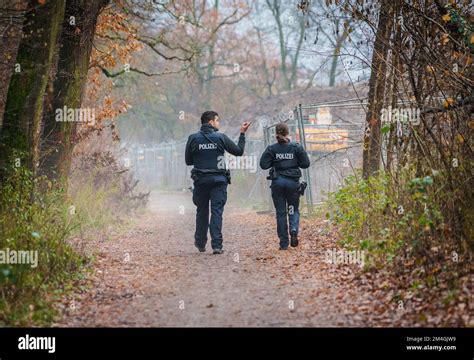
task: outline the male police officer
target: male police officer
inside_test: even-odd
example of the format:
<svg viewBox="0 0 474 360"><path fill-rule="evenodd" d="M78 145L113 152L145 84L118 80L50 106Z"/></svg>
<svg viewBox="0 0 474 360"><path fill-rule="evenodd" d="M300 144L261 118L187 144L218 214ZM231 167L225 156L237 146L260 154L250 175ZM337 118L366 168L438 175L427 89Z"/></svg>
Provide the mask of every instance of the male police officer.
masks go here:
<svg viewBox="0 0 474 360"><path fill-rule="evenodd" d="M289 245L287 215L287 205L289 209L288 215L290 226L291 246L295 248L298 244L299 212L300 185L299 180L302 174L300 168L308 168L310 165L309 157L303 147L299 144L294 142L288 137L289 131L287 124L281 123L276 125L276 137L277 143L268 146L262 155L260 162L261 168L265 170L271 168L270 177L272 181L271 188L272 198L276 209L277 227L277 232L280 242L280 250L287 250Z"/></svg>
<svg viewBox="0 0 474 360"><path fill-rule="evenodd" d="M196 216L195 245L200 252L204 252L207 241L207 233L209 228L211 237L211 244L214 254L222 254L222 216L227 197L227 186L230 182L230 172L225 167L224 155L225 151L236 156L243 156L245 144L245 133L250 125L247 121L241 125L239 141L237 145L224 134L218 132L220 122L218 114L213 111L205 111L201 117L201 127L200 131L189 136L186 146L185 159L187 165L195 165L190 174L194 181L193 202L197 208ZM211 216L209 222L209 201L211 209Z"/></svg>

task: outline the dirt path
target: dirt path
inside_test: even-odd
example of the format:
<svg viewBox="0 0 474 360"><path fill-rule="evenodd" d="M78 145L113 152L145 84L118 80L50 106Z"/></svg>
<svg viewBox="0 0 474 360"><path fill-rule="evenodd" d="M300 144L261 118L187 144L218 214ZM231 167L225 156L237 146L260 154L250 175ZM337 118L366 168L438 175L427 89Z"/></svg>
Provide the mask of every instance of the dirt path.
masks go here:
<svg viewBox="0 0 474 360"><path fill-rule="evenodd" d="M359 315L354 309L356 297L358 306L365 306L370 314L371 298L350 287L351 269L338 267L325 263L324 252L335 244L322 232L323 224L310 225L302 220L301 246L285 252L279 251L273 215L258 215L253 211L232 208L232 204L226 207L224 223L224 255L212 255L209 242L207 253L198 253L193 245L194 211L190 195L185 193L172 195L154 194L151 200L151 212L134 228L118 238L97 243L98 255L93 276L93 290L76 295L58 326L249 326L367 326L368 317Z"/></svg>

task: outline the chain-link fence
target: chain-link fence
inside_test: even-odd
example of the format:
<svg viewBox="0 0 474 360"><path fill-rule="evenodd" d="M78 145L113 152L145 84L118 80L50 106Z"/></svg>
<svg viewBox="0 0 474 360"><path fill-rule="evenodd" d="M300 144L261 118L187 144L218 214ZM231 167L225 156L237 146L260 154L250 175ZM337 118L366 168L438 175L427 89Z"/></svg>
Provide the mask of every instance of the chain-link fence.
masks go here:
<svg viewBox="0 0 474 360"><path fill-rule="evenodd" d="M189 189L193 185L190 176L191 167L185 165L185 151L186 139L179 141L153 145L143 145L137 144L125 147L122 162L133 172L134 176L139 182L141 187L154 190L171 191L181 191ZM261 206L268 201L266 194L266 172L262 171L259 166L260 157L264 149L264 141L259 139L247 139L244 156L236 157L227 154L225 158L227 168L231 170L232 176L232 185L228 188L230 198L240 204Z"/></svg>
<svg viewBox="0 0 474 360"><path fill-rule="evenodd" d="M311 162L311 167L303 172L303 180L307 182L308 186L303 203L303 208L312 213L314 205L324 201L328 193L335 191L344 178L356 168L361 166L362 158L362 144L365 120L365 110L366 102L355 99L327 103L299 105L294 108L293 112L289 112L286 121L290 131L290 137L301 144L308 152ZM266 145L274 142L276 122L265 126L263 132Z"/></svg>
<svg viewBox="0 0 474 360"><path fill-rule="evenodd" d="M360 168L362 163L362 146L366 113L365 109L366 103L358 100L348 100L336 102L320 104L299 105L297 112L304 132L303 136L299 136L298 140L304 138L304 144L311 157L312 164L309 173L311 183L313 204L318 204L325 200L327 194L336 190L344 177L353 172L353 168Z"/></svg>
<svg viewBox="0 0 474 360"><path fill-rule="evenodd" d="M351 173L354 168L360 168L362 160L362 144L365 119L365 102L354 99L336 102L318 104L298 105L292 111L284 112L284 116L271 117L261 117L256 120L261 130L261 134L255 134L257 138L247 139L244 157L234 157L227 154L225 159L227 168L232 172L232 184L229 188L229 195L234 204L253 205L269 210L273 208L267 176L268 172L260 169L259 162L264 149L275 142L275 125L283 120L288 124L291 138L301 143L308 152L311 162L310 168L303 171L303 180L309 184L302 202L302 211L312 212L313 206L325 201L327 193L335 191L344 177ZM186 190L192 186L190 175L191 167L186 166L184 158L186 139L178 141L153 145L145 145L137 144L126 147L123 161L134 173L135 178L139 180L142 187L157 190L179 191Z"/></svg>
<svg viewBox="0 0 474 360"><path fill-rule="evenodd" d="M123 161L126 167L130 168L133 173L135 178L139 180L142 187L158 190L181 190L189 187L188 176L188 170L184 160L184 155L185 141L151 145L134 144L126 148L123 157Z"/></svg>

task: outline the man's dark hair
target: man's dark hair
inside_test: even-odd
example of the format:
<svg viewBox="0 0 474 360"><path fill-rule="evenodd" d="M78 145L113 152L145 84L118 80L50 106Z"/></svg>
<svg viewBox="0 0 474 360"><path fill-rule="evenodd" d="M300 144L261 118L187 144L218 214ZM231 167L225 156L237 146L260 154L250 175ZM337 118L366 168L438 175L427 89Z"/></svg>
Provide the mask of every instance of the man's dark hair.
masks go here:
<svg viewBox="0 0 474 360"><path fill-rule="evenodd" d="M218 113L213 111L205 111L201 116L201 124L205 124L212 120L214 120L217 115L218 117Z"/></svg>

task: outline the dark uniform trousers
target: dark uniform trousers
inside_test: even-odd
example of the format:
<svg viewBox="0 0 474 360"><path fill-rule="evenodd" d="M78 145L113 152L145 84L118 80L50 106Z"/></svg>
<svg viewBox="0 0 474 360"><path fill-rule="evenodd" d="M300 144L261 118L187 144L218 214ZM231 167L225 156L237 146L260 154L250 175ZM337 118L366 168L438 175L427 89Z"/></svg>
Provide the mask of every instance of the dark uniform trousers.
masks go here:
<svg viewBox="0 0 474 360"><path fill-rule="evenodd" d="M299 224L299 201L300 203L299 183L298 179L281 176L279 176L272 181L271 188L272 199L276 210L277 232L280 242L280 247L288 247L289 243L287 216L287 212L290 228L290 232L294 231L298 234Z"/></svg>
<svg viewBox="0 0 474 360"><path fill-rule="evenodd" d="M302 146L296 143L287 142L285 143L278 143L268 146L265 150L260 160L260 168L265 169L272 168L268 177L272 179L271 190L273 202L276 210L277 230L281 248L287 248L289 243L288 220L290 227L290 233L294 232L298 233L299 223L299 199L300 195L299 188L300 185L299 180L302 174L300 168L307 168L311 165L308 155Z"/></svg>
<svg viewBox="0 0 474 360"><path fill-rule="evenodd" d="M195 246L201 249L206 247L208 229L212 238L211 245L214 250L221 250L223 241L222 232L222 217L225 204L227 200L227 185L230 180L226 175L225 166L221 162L226 151L235 156L243 156L245 145L245 134L241 132L237 145L224 134L220 133L209 124L203 124L200 131L189 136L185 151L185 157L186 165L194 165L191 176L194 181L193 201L197 208L196 217Z"/></svg>
<svg viewBox="0 0 474 360"><path fill-rule="evenodd" d="M209 228L211 238L211 245L213 250L222 249L223 240L222 233L222 218L225 204L227 200L227 188L228 184L226 176L222 175L207 175L201 177L194 182L193 201L197 208L196 217L195 246L199 248L205 248L207 241L207 233ZM210 221L209 218L209 202L210 204Z"/></svg>

